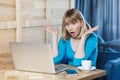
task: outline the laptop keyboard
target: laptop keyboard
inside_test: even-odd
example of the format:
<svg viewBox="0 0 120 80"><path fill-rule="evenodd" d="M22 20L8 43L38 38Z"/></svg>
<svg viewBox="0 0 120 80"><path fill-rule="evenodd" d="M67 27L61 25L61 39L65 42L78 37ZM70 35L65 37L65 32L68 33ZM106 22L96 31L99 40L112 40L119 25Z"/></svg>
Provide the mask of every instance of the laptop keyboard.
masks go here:
<svg viewBox="0 0 120 80"><path fill-rule="evenodd" d="M60 70L64 70L68 68L68 66L62 65L55 65L55 71Z"/></svg>

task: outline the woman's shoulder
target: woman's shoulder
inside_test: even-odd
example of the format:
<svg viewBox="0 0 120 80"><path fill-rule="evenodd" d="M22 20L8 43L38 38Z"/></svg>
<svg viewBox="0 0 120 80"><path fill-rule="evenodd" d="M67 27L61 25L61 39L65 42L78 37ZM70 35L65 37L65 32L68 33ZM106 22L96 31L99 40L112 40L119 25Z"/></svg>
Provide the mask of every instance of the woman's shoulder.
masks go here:
<svg viewBox="0 0 120 80"><path fill-rule="evenodd" d="M63 40L62 36L59 40L59 42L67 43L70 39L69 37L67 40Z"/></svg>
<svg viewBox="0 0 120 80"><path fill-rule="evenodd" d="M91 37L97 38L97 36L94 32L90 34L90 38Z"/></svg>
<svg viewBox="0 0 120 80"><path fill-rule="evenodd" d="M95 33L91 33L88 38L87 40L90 40L97 41L97 35Z"/></svg>
<svg viewBox="0 0 120 80"><path fill-rule="evenodd" d="M98 42L98 39L96 34L95 33L91 33L87 39L86 40L86 44L88 47L91 46L97 46Z"/></svg>

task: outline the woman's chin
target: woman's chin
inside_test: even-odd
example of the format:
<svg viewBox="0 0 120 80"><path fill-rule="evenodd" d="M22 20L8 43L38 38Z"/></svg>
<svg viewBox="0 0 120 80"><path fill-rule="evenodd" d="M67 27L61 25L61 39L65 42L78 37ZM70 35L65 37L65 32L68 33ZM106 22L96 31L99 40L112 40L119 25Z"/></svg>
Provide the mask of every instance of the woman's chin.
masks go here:
<svg viewBox="0 0 120 80"><path fill-rule="evenodd" d="M78 37L74 36L70 36L75 39Z"/></svg>

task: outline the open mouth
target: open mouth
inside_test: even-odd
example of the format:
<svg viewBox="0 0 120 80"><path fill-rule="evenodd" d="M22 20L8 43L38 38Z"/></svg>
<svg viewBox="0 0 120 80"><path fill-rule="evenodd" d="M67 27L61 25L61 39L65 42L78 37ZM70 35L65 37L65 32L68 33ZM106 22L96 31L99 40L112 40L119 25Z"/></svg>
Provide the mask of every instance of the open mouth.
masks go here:
<svg viewBox="0 0 120 80"><path fill-rule="evenodd" d="M71 36L75 36L75 32L70 32Z"/></svg>

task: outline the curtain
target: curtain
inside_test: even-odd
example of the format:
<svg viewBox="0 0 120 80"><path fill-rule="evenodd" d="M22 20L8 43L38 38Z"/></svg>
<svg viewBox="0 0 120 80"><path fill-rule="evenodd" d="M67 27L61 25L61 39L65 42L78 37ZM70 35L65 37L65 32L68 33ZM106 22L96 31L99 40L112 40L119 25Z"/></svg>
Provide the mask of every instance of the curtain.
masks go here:
<svg viewBox="0 0 120 80"><path fill-rule="evenodd" d="M84 16L86 21L93 27L97 25L99 25L99 27L100 27L98 31L95 32L102 37L105 41L115 40L116 39L120 39L120 0L75 0L75 8L81 11L82 12Z"/></svg>

